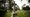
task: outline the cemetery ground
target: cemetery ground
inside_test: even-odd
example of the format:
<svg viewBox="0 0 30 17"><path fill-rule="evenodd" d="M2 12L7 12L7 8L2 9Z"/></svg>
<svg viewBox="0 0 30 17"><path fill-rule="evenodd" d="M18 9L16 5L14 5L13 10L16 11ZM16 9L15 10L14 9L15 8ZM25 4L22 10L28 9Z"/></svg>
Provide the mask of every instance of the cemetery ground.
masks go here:
<svg viewBox="0 0 30 17"><path fill-rule="evenodd" d="M18 11L17 14L18 17L27 17L25 14L24 10L16 10ZM11 13L13 13L9 10L7 10L7 14L6 12L5 17L11 17Z"/></svg>

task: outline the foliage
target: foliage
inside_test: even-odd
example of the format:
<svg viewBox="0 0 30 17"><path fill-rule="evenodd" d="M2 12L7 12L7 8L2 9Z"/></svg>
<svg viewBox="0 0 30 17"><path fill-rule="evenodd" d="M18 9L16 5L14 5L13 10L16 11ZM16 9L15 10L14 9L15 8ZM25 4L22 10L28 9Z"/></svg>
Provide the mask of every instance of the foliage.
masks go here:
<svg viewBox="0 0 30 17"><path fill-rule="evenodd" d="M7 10L6 15L5 13L5 17L11 17L11 13L10 10Z"/></svg>

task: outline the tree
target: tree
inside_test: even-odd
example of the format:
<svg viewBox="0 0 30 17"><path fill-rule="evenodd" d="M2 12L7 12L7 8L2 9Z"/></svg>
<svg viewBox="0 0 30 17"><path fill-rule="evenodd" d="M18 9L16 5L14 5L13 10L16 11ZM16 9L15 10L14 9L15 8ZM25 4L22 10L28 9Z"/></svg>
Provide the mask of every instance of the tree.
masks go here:
<svg viewBox="0 0 30 17"><path fill-rule="evenodd" d="M1 1L0 2L0 17L4 17L5 13L6 15L7 9L8 8L6 8L1 5L6 3L6 0L5 1L3 0Z"/></svg>
<svg viewBox="0 0 30 17"><path fill-rule="evenodd" d="M13 0L9 0L9 9L12 10L13 5L15 4L13 3L14 2ZM12 1L13 1L13 2Z"/></svg>

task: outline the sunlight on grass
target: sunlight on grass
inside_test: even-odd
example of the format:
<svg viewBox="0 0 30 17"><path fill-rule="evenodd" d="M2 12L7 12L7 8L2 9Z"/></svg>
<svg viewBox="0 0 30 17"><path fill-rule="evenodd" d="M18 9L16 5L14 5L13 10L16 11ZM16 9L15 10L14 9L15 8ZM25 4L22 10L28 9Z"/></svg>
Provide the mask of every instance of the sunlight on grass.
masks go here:
<svg viewBox="0 0 30 17"><path fill-rule="evenodd" d="M24 13L24 10L22 10L17 13L18 17L26 17Z"/></svg>

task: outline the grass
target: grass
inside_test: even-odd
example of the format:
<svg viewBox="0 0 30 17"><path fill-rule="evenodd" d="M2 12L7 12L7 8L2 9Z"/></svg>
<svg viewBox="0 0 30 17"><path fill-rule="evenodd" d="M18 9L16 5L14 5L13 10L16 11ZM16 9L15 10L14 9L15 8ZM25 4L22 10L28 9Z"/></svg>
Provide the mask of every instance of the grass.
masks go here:
<svg viewBox="0 0 30 17"><path fill-rule="evenodd" d="M27 17L25 14L24 10L19 10L21 11L17 12L17 16L20 17ZM10 10L7 10L7 14L6 12L5 17L11 17L11 13Z"/></svg>
<svg viewBox="0 0 30 17"><path fill-rule="evenodd" d="M7 10L7 14L6 12L5 17L11 17L11 13L10 10Z"/></svg>
<svg viewBox="0 0 30 17"><path fill-rule="evenodd" d="M25 10L21 10L17 13L18 17L26 17L24 11Z"/></svg>

